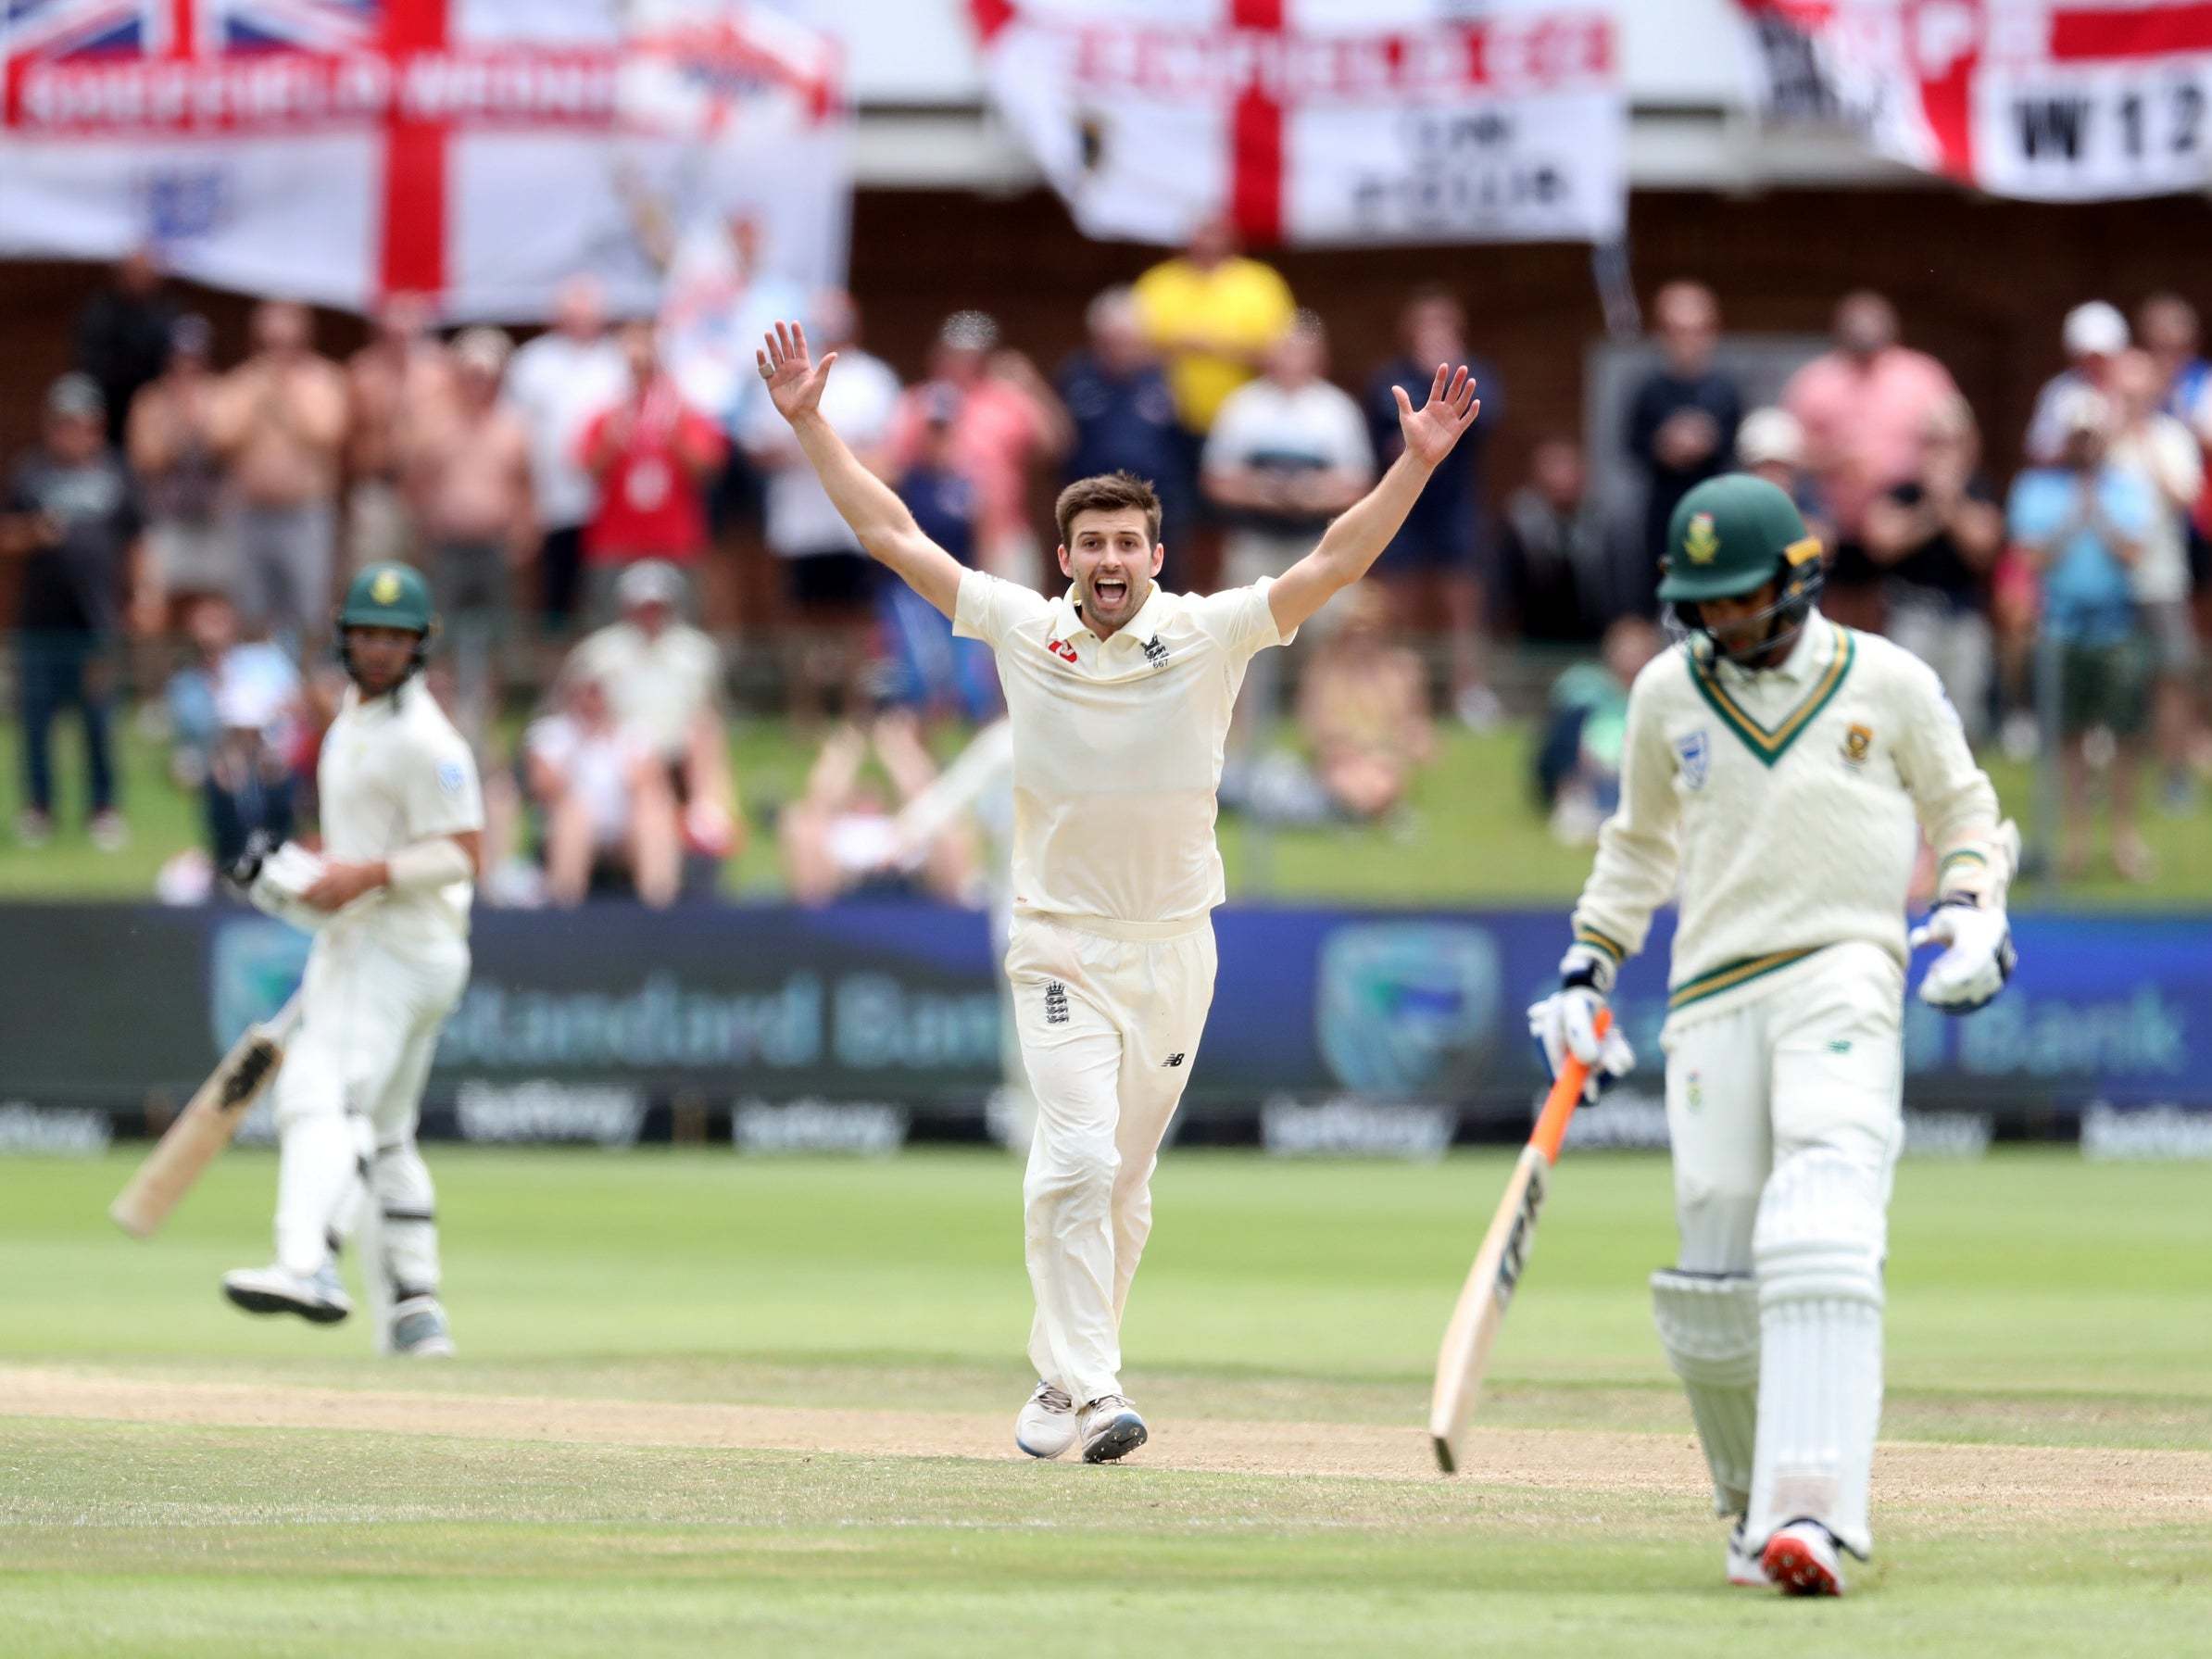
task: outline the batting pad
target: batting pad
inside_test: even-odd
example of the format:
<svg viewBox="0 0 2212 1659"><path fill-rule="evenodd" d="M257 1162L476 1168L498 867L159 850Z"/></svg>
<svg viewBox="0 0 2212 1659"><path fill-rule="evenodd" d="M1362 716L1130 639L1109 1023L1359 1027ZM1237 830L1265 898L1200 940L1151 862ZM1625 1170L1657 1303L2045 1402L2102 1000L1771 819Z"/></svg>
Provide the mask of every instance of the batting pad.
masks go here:
<svg viewBox="0 0 2212 1659"><path fill-rule="evenodd" d="M1662 1268L1651 1276L1654 1321L1671 1369L1683 1384L1713 1478L1717 1514L1741 1514L1747 1512L1752 1486L1757 1420L1761 1329L1757 1284L1749 1274L1705 1275Z"/></svg>
<svg viewBox="0 0 2212 1659"><path fill-rule="evenodd" d="M1879 1175L1829 1149L1816 1149L1788 1157L1775 1172L1763 1195L1753 1238L1762 1331L1757 1443L1746 1537L1761 1543L1777 1528L1803 1516L1822 1523L1842 1546L1864 1560L1871 1550L1867 1493L1882 1394L1882 1265L1886 1229Z"/></svg>

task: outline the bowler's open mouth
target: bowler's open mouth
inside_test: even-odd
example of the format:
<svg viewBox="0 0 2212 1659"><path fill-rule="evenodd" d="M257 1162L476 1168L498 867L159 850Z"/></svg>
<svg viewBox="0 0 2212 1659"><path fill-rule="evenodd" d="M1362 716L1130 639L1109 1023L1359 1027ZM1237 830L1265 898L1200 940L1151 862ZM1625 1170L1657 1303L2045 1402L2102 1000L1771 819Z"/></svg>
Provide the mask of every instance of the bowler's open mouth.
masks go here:
<svg viewBox="0 0 2212 1659"><path fill-rule="evenodd" d="M1117 607L1127 597L1128 586L1126 578L1100 574L1093 578L1093 595L1104 609Z"/></svg>

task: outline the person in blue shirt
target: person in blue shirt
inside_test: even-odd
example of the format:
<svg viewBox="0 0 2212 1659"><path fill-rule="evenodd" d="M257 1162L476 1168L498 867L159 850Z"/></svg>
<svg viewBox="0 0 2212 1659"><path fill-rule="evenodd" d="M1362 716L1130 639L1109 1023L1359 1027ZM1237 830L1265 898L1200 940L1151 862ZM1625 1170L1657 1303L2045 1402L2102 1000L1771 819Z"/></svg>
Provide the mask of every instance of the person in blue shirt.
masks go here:
<svg viewBox="0 0 2212 1659"><path fill-rule="evenodd" d="M878 587L878 615L886 645L889 672L888 701L928 714L955 710L975 724L995 718L999 710L998 685L991 648L978 640L954 638L950 621L900 581L886 579ZM961 394L949 383L934 383L922 390L923 434L916 462L896 480L896 489L924 533L964 566L974 567L980 505L977 490L954 452Z"/></svg>
<svg viewBox="0 0 2212 1659"><path fill-rule="evenodd" d="M1086 311L1087 345L1062 363L1055 385L1075 427L1074 445L1062 468L1062 483L1125 471L1150 482L1163 505L1163 538L1172 564L1180 549L1188 549L1198 495L1189 445L1179 430L1173 393L1145 329L1131 288L1119 285L1098 294Z"/></svg>
<svg viewBox="0 0 2212 1659"><path fill-rule="evenodd" d="M1434 285L1411 295L1399 315L1401 353L1375 371L1363 399L1378 467L1389 467L1402 446L1393 387L1426 384L1440 362L1466 362L1479 384L1485 418L1466 434L1453 458L1437 470L1373 572L1388 585L1401 630L1427 632L1440 616L1447 625L1452 708L1464 723L1482 728L1496 723L1498 701L1486 682L1480 638L1484 613L1484 469L1486 449L1505 405L1496 371L1465 350L1465 309L1452 291Z"/></svg>
<svg viewBox="0 0 2212 1659"><path fill-rule="evenodd" d="M2089 735L2100 727L2110 731L2116 746L2110 775L2112 862L2123 879L2149 880L2152 860L2136 827L2136 784L2147 709L2148 665L2130 578L2156 507L2139 476L2105 462L2113 413L2104 395L2084 386L2068 391L2053 421L2064 437L2056 463L2025 471L2013 484L2007 516L2012 540L2042 576L2044 629L2059 654L2061 749L2066 801L2060 861L2061 874L2071 878L2084 872L2092 823Z"/></svg>

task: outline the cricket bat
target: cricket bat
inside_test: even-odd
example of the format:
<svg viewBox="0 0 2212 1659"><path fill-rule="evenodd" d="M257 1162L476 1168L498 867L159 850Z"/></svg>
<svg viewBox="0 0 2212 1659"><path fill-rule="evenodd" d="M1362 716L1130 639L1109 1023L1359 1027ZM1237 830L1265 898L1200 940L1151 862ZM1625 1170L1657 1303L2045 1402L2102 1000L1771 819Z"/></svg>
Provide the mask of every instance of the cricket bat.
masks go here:
<svg viewBox="0 0 2212 1659"><path fill-rule="evenodd" d="M1440 1469L1450 1475L1461 1465L1460 1448L1480 1391L1489 1356L1530 1252L1551 1172L1588 1078L1589 1065L1568 1055L1549 1093L1474 1263L1443 1338L1437 1364L1429 1420L1432 1445ZM1610 1011L1600 1010L1595 1024L1602 1038L1611 1024Z"/></svg>
<svg viewBox="0 0 2212 1659"><path fill-rule="evenodd" d="M123 1231L142 1239L152 1236L168 1218L215 1156L228 1145L244 1118L275 1076L299 1016L299 997L296 993L270 1021L248 1026L163 1135L108 1209L110 1217Z"/></svg>

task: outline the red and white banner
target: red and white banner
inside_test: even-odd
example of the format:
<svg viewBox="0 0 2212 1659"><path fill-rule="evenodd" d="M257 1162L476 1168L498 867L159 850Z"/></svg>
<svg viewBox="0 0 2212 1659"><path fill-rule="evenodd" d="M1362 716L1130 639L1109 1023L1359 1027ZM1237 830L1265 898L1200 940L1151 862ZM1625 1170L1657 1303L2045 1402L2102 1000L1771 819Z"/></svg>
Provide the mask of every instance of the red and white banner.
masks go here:
<svg viewBox="0 0 2212 1659"><path fill-rule="evenodd" d="M1088 235L1176 243L1204 218L1228 212L1251 243L1338 245L1613 239L1624 224L1626 103L1610 7L1593 0L970 0L992 94Z"/></svg>
<svg viewBox="0 0 2212 1659"><path fill-rule="evenodd" d="M434 295L447 319L536 320L566 276L595 272L623 312L650 313L661 284L649 247L700 217L753 219L776 271L807 285L843 280L849 214L849 120L836 44L745 0L0 0L0 257L108 258L152 242L173 270L220 286L364 310L395 291Z"/></svg>
<svg viewBox="0 0 2212 1659"><path fill-rule="evenodd" d="M1846 126L1880 154L2003 196L2046 200L2092 200L2202 191L2212 180L2212 5L2203 0L1741 0L1756 106L1770 120Z"/></svg>

